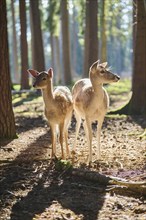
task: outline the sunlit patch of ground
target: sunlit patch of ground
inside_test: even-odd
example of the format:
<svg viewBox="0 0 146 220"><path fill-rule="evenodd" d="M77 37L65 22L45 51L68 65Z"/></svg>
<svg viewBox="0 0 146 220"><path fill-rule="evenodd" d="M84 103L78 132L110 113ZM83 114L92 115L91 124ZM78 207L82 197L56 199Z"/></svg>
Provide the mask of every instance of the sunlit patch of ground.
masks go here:
<svg viewBox="0 0 146 220"><path fill-rule="evenodd" d="M106 220L112 219L123 220L127 219L134 220L141 220L146 219L146 214L145 198L141 195L124 193L124 191L120 193L112 193L107 187L85 179L81 177L72 176L67 172L56 170L55 163L50 161L51 144L50 131L46 121L43 116L43 103L41 97L36 100L31 97L27 101L26 96L21 99L16 101L14 110L16 119L16 125L18 137L16 140L0 142L0 219L4 220L8 219L15 220L28 220L32 219L41 220L93 220L97 219ZM138 181L146 181L146 141L144 133L145 132L146 122L143 118L139 117L123 116L114 115L112 116L107 116L104 121L101 138L101 161L96 161L96 148L97 144L95 136L96 130L96 124L93 125L93 162L89 168L86 163L88 155L88 149L83 128L80 129L75 155L75 158L73 166L77 168L81 167L105 174L115 176L129 180ZM73 118L69 131L69 145L71 151L74 142L75 134L75 121ZM57 144L57 156L60 157L61 151L59 144ZM121 105L116 100L115 105ZM71 157L68 162L72 163Z"/></svg>

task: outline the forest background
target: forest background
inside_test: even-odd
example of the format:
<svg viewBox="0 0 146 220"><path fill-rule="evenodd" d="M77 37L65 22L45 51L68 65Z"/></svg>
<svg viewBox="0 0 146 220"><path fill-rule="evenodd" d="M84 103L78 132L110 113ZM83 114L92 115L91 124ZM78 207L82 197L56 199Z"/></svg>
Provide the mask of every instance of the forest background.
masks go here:
<svg viewBox="0 0 146 220"><path fill-rule="evenodd" d="M145 193L146 147L146 46L146 0L13 0L0 0L0 159L0 213L1 219L82 219L107 219L107 217L114 219L145 219L146 210L144 197ZM51 144L50 130L43 116L43 100L41 94L32 88L32 78L27 74L27 69L31 68L41 71L54 67L54 85L66 85L71 88L76 80L88 76L89 66L98 59L102 62L107 61L113 72L117 73L121 78L120 82L105 86L110 96L110 108L103 125L101 140L101 161L96 161L96 140L93 136L93 164L89 167L85 165L88 154L84 130L81 126L76 149L75 161L72 157L68 161L50 160ZM136 190L132 191L128 188L112 185L92 183L93 178L86 180L86 175L78 176L68 172L68 165L80 172L80 169L92 171L96 174L110 175L116 177L130 181L139 182L143 181L143 190L136 184ZM69 146L71 147L74 142L76 123L73 116L69 132ZM96 123L93 123L93 135L96 130ZM60 156L60 148L58 144L58 160Z"/></svg>
<svg viewBox="0 0 146 220"><path fill-rule="evenodd" d="M7 0L7 8L8 28L9 44L10 66L11 75L13 83L21 84L21 88L28 88L28 83L23 81L27 79L25 77L21 82L21 73L23 76L26 72L27 68L34 68L39 71L46 70L51 66L54 68L55 82L56 84L61 83L69 84L77 77L88 76L88 69L92 62L96 61L98 58L102 62L108 61L109 64L114 72L118 73L122 77L130 77L132 74L133 40L133 0L112 0L114 1L104 0L95 1L75 0L63 1L53 0L29 1ZM90 40L92 45L90 51L90 57L94 56L91 62L88 60L85 42L85 37L89 31L92 31ZM22 66L22 59L25 59L24 66ZM90 23L90 30L87 29L88 23ZM91 11L91 15L87 18L87 14Z"/></svg>
<svg viewBox="0 0 146 220"><path fill-rule="evenodd" d="M105 0L84 0L78 1L74 0L32 0L28 1L22 0L1 0L1 5L0 10L1 14L0 21L2 23L0 30L1 39L0 50L4 52L1 55L1 63L0 70L1 74L0 85L0 107L1 133L2 137L9 136L7 132L11 130L11 136L15 136L14 121L12 106L11 88L15 89L14 84L19 84L19 90L29 89L32 84L32 79L30 80L27 69L32 68L41 71L46 70L52 66L54 70L54 84L72 85L77 78L88 77L89 69L92 63L98 59L102 62L107 61L111 67L113 72L115 72L122 77L130 77L131 84L132 96L126 106L116 113L142 115L146 116L146 90L145 86L146 82L146 0L115 0L111 1ZM10 122L13 125L11 129Z"/></svg>

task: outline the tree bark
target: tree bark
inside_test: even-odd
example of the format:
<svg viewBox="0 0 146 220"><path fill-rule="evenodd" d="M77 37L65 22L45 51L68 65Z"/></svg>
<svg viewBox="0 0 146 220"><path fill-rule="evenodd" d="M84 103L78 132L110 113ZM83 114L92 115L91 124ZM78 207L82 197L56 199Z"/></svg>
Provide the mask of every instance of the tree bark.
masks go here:
<svg viewBox="0 0 146 220"><path fill-rule="evenodd" d="M136 17L137 22L136 31L135 41L134 46L135 44L134 55L134 63L133 68L134 66L133 73L132 90L133 94L132 96L130 108L131 108L131 112L135 113L136 114L144 114L146 117L146 11L144 5L144 1L142 0L138 0L136 1L137 9Z"/></svg>
<svg viewBox="0 0 146 220"><path fill-rule="evenodd" d="M16 136L15 125L14 116L12 106L11 87L10 73L9 70L9 63L8 44L7 28L6 9L6 0L1 0L0 7L0 34L1 38L0 43L0 52L1 50L0 57L0 61L1 59L0 66L0 76L1 74L0 81L0 139L7 138L5 139L13 138Z"/></svg>
<svg viewBox="0 0 146 220"><path fill-rule="evenodd" d="M71 84L72 78L71 71L70 54L70 48L69 27L69 23L67 4L67 0L61 0L61 16L62 32L62 39L63 43L62 41L63 49L63 62L64 76L64 80L66 85L67 85Z"/></svg>
<svg viewBox="0 0 146 220"><path fill-rule="evenodd" d="M97 29L97 6L98 8L97 0L91 0L93 1L87 0L86 1L86 19L85 36L85 50L84 55L85 53L84 62L84 77L88 77L89 69L89 68L93 62L95 62L98 58L98 46Z"/></svg>
<svg viewBox="0 0 146 220"><path fill-rule="evenodd" d="M78 45L79 47L78 42L78 35L77 37L78 33L77 27L77 23L76 19L77 15L75 4L73 7L72 22L72 41L71 39L72 43L71 47L72 49L71 48L72 52L72 60L71 67L72 65L73 74L76 73L77 61L77 59ZM74 75L73 76L74 78Z"/></svg>
<svg viewBox="0 0 146 220"><path fill-rule="evenodd" d="M41 25L40 15L39 8L39 1L37 0L30 0L30 10L31 26L32 44L32 68L37 69L35 70L41 71L45 70L45 65L44 52L42 36Z"/></svg>
<svg viewBox="0 0 146 220"><path fill-rule="evenodd" d="M13 30L12 28L13 36L13 54L14 54L13 58L14 64L14 83L20 83L20 77L19 70L18 61L17 46L17 39L16 34L15 19L15 15L14 6L14 2L15 1L11 0L11 4L12 18L12 22Z"/></svg>
<svg viewBox="0 0 146 220"><path fill-rule="evenodd" d="M29 76L27 72L28 66L28 52L27 37L27 33L26 16L26 9L25 0L19 0L19 6L20 18L20 22L21 32L20 39L21 55L21 89L29 89Z"/></svg>
<svg viewBox="0 0 146 220"><path fill-rule="evenodd" d="M123 114L140 115L144 115L142 116L146 117L146 66L146 11L144 5L144 1L142 0L134 0L134 11L136 7L136 23L134 27L134 35L133 33L134 40L133 49L134 47L133 69L132 90L132 96L130 100L125 106L118 110L109 113L116 114Z"/></svg>
<svg viewBox="0 0 146 220"><path fill-rule="evenodd" d="M105 13L105 0L102 0L102 8L101 23L101 62L105 62L107 59L107 53L106 44L107 40L106 35L106 28Z"/></svg>
<svg viewBox="0 0 146 220"><path fill-rule="evenodd" d="M59 40L58 36L54 36L53 38L54 46L54 56L55 64L56 78L56 82L57 84L61 82L62 82L61 75L62 75L61 73L61 69L60 54Z"/></svg>

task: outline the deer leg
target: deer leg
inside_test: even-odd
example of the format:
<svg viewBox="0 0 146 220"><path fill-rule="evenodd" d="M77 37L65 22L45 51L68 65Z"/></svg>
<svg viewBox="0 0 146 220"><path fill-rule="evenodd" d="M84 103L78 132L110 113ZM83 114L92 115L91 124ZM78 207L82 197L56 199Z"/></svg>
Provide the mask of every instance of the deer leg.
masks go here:
<svg viewBox="0 0 146 220"><path fill-rule="evenodd" d="M86 118L85 132L87 136L87 142L89 149L89 163L92 162L92 125L90 120Z"/></svg>
<svg viewBox="0 0 146 220"><path fill-rule="evenodd" d="M86 139L88 135L88 132L87 127L86 120L84 120L83 125L83 126L85 133Z"/></svg>
<svg viewBox="0 0 146 220"><path fill-rule="evenodd" d="M53 158L55 156L56 152L56 126L54 125L50 125L51 131L51 137L52 149L51 158Z"/></svg>
<svg viewBox="0 0 146 220"><path fill-rule="evenodd" d="M81 126L81 120L80 116L76 113L75 112L76 123L76 127L75 140L73 145L73 149L74 153L76 149L77 138L79 134L80 124Z"/></svg>
<svg viewBox="0 0 146 220"><path fill-rule="evenodd" d="M98 161L101 157L100 148L100 144L101 130L103 122L103 118L102 118L98 120L97 131L97 159Z"/></svg>
<svg viewBox="0 0 146 220"><path fill-rule="evenodd" d="M68 157L70 157L70 152L68 144L68 128L70 124L72 116L72 109L68 114L65 121L64 132L65 139L66 151Z"/></svg>
<svg viewBox="0 0 146 220"><path fill-rule="evenodd" d="M59 140L61 147L61 149L62 159L65 159L63 147L63 142L64 128L64 123L62 123L59 125L60 137L59 135Z"/></svg>
<svg viewBox="0 0 146 220"><path fill-rule="evenodd" d="M70 118L69 118L65 121L64 132L64 138L65 140L66 152L68 158L70 155L70 153L68 143L68 127L70 122Z"/></svg>
<svg viewBox="0 0 146 220"><path fill-rule="evenodd" d="M65 130L64 136L65 140L66 150L67 157L70 157L70 152L68 144L68 130Z"/></svg>

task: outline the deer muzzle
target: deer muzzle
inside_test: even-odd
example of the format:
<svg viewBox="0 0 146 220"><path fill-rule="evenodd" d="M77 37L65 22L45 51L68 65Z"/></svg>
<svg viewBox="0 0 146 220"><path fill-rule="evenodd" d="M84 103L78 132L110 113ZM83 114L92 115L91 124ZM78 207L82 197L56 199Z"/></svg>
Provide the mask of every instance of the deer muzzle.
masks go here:
<svg viewBox="0 0 146 220"><path fill-rule="evenodd" d="M120 75L119 77L116 73L114 76L115 83L116 82L120 80Z"/></svg>

